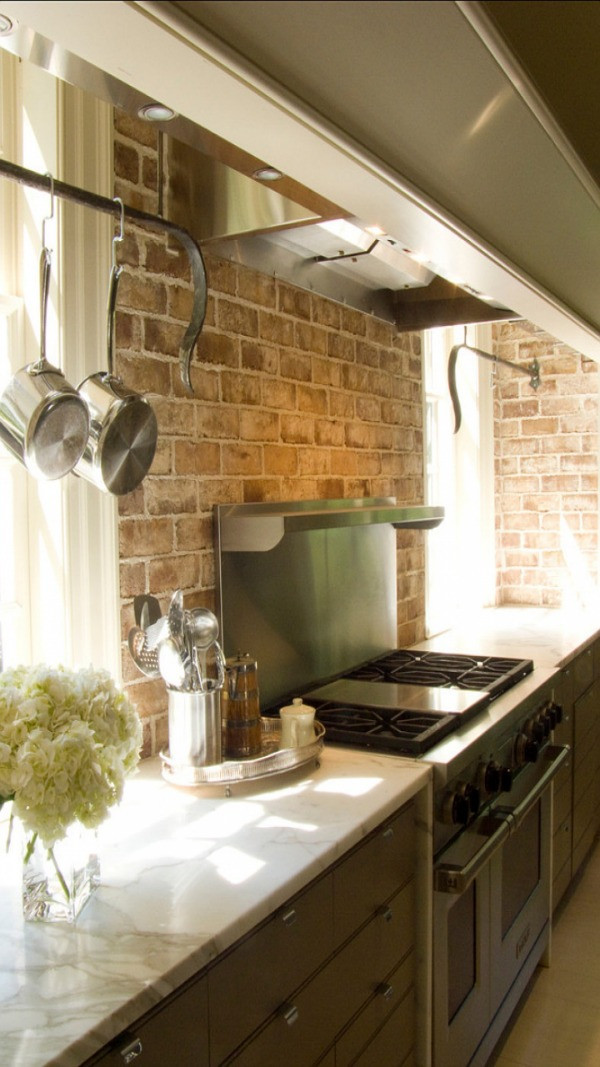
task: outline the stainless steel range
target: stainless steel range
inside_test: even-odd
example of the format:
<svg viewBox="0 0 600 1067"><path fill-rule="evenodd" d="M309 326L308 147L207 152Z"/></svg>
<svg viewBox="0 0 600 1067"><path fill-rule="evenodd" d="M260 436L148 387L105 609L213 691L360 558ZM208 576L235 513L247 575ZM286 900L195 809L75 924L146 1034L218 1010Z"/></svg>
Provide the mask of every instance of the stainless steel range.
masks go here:
<svg viewBox="0 0 600 1067"><path fill-rule="evenodd" d="M555 698L556 671L536 668L530 660L396 649L396 540L393 525L432 526L440 520L439 509L400 509L389 500L220 507L216 513L222 626L227 655L249 648L258 660L263 708L275 709L298 694L315 706L329 741L424 759L432 765L434 777L434 920L434 1067L483 1067L537 964L545 957L549 944L551 833L549 784L568 752L552 743L553 730L563 714Z"/></svg>

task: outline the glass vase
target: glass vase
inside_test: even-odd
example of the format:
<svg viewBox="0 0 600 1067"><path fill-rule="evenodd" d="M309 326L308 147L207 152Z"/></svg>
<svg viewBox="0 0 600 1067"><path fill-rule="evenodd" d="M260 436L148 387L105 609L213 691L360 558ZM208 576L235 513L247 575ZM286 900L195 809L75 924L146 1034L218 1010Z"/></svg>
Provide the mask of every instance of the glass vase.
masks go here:
<svg viewBox="0 0 600 1067"><path fill-rule="evenodd" d="M98 885L100 872L98 858L95 851L96 832L87 830L78 823L69 828L68 834L50 849L46 848L38 837L24 838L23 849L22 895L23 914L26 921L59 922L74 922Z"/></svg>

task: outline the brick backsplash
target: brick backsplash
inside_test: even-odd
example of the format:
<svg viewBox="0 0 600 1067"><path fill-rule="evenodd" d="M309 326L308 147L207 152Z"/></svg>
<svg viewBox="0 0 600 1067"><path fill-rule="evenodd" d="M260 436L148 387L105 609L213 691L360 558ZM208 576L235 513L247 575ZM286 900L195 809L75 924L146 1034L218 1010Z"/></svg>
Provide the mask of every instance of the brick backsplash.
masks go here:
<svg viewBox="0 0 600 1067"><path fill-rule="evenodd" d="M165 688L162 681L142 678L129 658L125 639L133 620L132 597L141 591L155 594L165 608L175 587L183 588L187 605L214 607L215 591L212 514L214 504L264 500L348 498L391 494L406 505L423 502L423 444L420 334L397 334L391 325L288 284L205 253L209 294L206 322L192 360L191 377L195 397L187 397L179 379L178 347L190 313L191 295L186 259L173 244L139 228L129 233L120 258L125 267L119 291L116 336L118 370L130 386L143 389L153 404L159 424L159 443L153 467L141 487L118 501L124 680L145 722L144 754L156 753L167 741ZM115 113L115 191L125 202L155 213L158 204L156 134L146 123ZM398 531L398 642L407 645L424 637L424 534L414 531Z"/></svg>
<svg viewBox="0 0 600 1067"><path fill-rule="evenodd" d="M533 392L527 378L499 365L495 407L496 512L497 534L497 602L502 604L515 603L557 607L589 604L597 591L599 502L598 495L598 366L529 323L496 324L493 331L496 354L524 365L537 358L542 372L539 390Z"/></svg>

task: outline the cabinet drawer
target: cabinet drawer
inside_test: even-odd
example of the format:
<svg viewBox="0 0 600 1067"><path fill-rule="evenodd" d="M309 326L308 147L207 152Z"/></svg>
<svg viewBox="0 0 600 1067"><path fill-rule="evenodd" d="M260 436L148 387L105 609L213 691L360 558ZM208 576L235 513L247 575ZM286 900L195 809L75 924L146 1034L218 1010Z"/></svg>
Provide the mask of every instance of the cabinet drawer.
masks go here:
<svg viewBox="0 0 600 1067"><path fill-rule="evenodd" d="M412 951L408 956L382 984L377 993L356 1019L336 1042L336 1067L349 1067L369 1046L378 1032L396 1010L412 988L414 981L414 955ZM388 1064L385 1058L379 1062Z"/></svg>
<svg viewBox="0 0 600 1067"><path fill-rule="evenodd" d="M576 763L574 770L573 787L573 802L575 808L597 776L598 768L598 763L599 745L597 736L594 734L592 738L588 738L588 744L585 748L582 759Z"/></svg>
<svg viewBox="0 0 600 1067"><path fill-rule="evenodd" d="M573 690L575 700L591 685L594 677L594 656L592 647L588 649L575 658L571 666L573 678Z"/></svg>
<svg viewBox="0 0 600 1067"><path fill-rule="evenodd" d="M560 871L566 862L570 860L572 841L572 825L570 817L567 817L558 827L553 836L553 868L555 875Z"/></svg>
<svg viewBox="0 0 600 1067"><path fill-rule="evenodd" d="M395 893L408 879L414 870L416 836L413 804L409 804L390 821L382 825L375 835L359 846L333 871L335 910L335 944L340 945L374 914L378 907Z"/></svg>
<svg viewBox="0 0 600 1067"><path fill-rule="evenodd" d="M365 1050L355 1059L350 1062L354 1067L405 1067L410 1060L414 1043L414 1027L415 1017L414 998L412 988L406 995L398 1007L382 1028L372 1039Z"/></svg>
<svg viewBox="0 0 600 1067"><path fill-rule="evenodd" d="M556 828L571 814L572 798L572 794L571 757L569 756L557 774L555 780L553 798L553 813L554 827Z"/></svg>
<svg viewBox="0 0 600 1067"><path fill-rule="evenodd" d="M208 973L211 1031L210 1052L212 1066L220 1064L236 1047L265 1021L309 976L332 953L333 907L332 876L327 875L274 915L271 920L241 943Z"/></svg>
<svg viewBox="0 0 600 1067"><path fill-rule="evenodd" d="M586 790L578 795L578 800L574 807L573 816L573 845L577 846L582 836L588 828L592 827L592 834L595 835L598 822L598 785L597 774L594 775L589 782Z"/></svg>
<svg viewBox="0 0 600 1067"><path fill-rule="evenodd" d="M552 907L554 911L561 901L571 881L571 863L570 858L555 875L552 888Z"/></svg>
<svg viewBox="0 0 600 1067"><path fill-rule="evenodd" d="M575 760L577 764L585 753L589 741L597 727L600 716L599 700L600 686L598 682L574 703L574 730Z"/></svg>
<svg viewBox="0 0 600 1067"><path fill-rule="evenodd" d="M228 1062L240 1067L304 1067L317 1062L346 1024L373 996L397 963L401 955L412 947L414 904L412 881L378 914L302 989L289 1000L280 1001L275 1017L252 1041Z"/></svg>
<svg viewBox="0 0 600 1067"><path fill-rule="evenodd" d="M172 1062L175 1048L177 1067L209 1067L208 1033L207 982L204 978L196 981L167 1004L116 1038L101 1057L90 1062L104 1067L126 1067L128 1050L135 1057L130 1061L141 1067L162 1067Z"/></svg>

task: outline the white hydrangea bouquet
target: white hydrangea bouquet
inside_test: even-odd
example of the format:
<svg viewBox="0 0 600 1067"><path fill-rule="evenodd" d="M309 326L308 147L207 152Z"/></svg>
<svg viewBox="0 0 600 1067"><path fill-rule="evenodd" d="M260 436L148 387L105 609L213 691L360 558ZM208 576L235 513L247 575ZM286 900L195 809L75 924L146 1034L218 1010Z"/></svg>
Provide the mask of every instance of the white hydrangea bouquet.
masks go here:
<svg viewBox="0 0 600 1067"><path fill-rule="evenodd" d="M0 676L0 804L12 800L10 827L16 815L22 824L27 842L25 861L29 859L37 843L41 842L54 865L67 900L71 894L56 860L54 849L76 823L88 828L98 827L107 816L110 807L121 800L125 779L138 764L141 742L141 724L135 709L107 672L90 668L76 671L39 665L6 670Z"/></svg>

